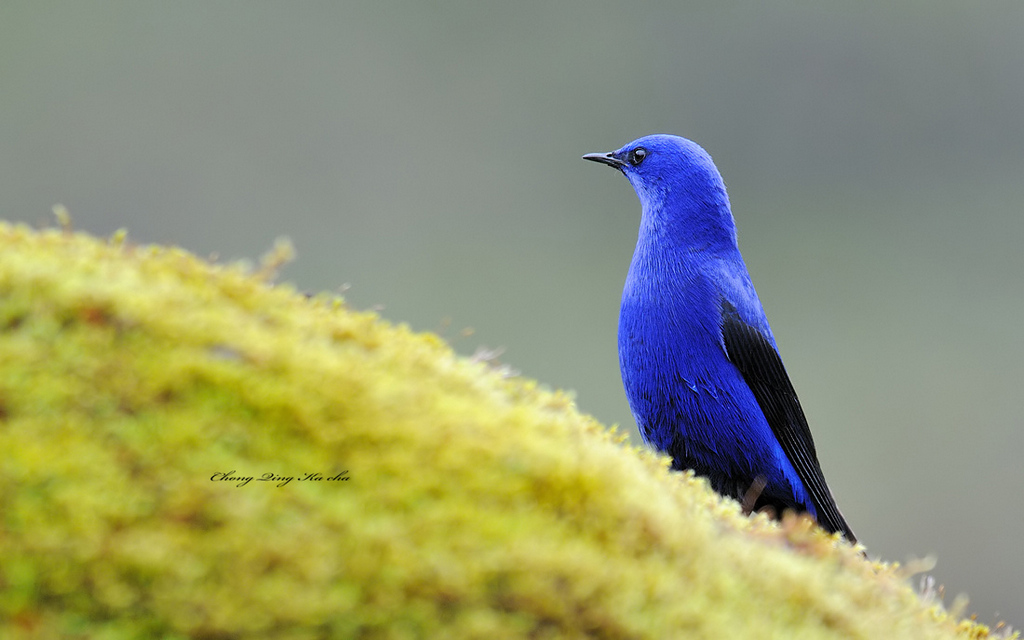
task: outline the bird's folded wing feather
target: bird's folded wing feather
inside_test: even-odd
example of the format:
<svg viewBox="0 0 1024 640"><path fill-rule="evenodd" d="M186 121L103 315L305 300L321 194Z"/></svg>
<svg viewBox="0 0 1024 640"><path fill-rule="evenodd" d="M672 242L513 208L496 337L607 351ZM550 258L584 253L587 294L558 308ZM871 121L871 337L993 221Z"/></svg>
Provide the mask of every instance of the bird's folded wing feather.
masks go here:
<svg viewBox="0 0 1024 640"><path fill-rule="evenodd" d="M807 422L794 389L776 349L762 332L742 320L732 305L726 302L723 306L722 336L728 358L737 368L753 394L775 436L809 493L817 512L819 524L829 531L841 531L850 542L856 542L855 537L838 508L824 479Z"/></svg>

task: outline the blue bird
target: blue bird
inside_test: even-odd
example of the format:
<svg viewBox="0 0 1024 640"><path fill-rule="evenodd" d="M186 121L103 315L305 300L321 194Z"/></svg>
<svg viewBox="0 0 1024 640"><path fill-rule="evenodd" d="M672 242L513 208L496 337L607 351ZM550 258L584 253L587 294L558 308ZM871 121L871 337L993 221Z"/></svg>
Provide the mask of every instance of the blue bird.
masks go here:
<svg viewBox="0 0 1024 640"><path fill-rule="evenodd" d="M674 135L652 135L636 140L614 152L583 155L584 159L605 164L621 171L634 187L642 206L638 240L626 278L621 305L618 340L621 373L629 405L646 443L672 456L674 469L689 469L706 478L718 493L735 498L754 510L770 506L778 515L787 509L811 514L827 532L841 532L850 543L857 540L838 508L824 478L806 419L779 355L776 343L737 245L737 235L725 185L710 156L694 142Z"/></svg>

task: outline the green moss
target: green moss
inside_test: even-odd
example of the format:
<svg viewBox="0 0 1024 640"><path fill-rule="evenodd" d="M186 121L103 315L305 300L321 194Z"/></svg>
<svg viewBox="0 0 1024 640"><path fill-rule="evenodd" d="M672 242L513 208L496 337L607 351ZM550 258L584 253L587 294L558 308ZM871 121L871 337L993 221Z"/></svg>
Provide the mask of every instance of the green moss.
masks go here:
<svg viewBox="0 0 1024 640"><path fill-rule="evenodd" d="M692 477L667 472L666 459L626 446L620 437L577 411L568 397L455 355L437 336L413 333L325 296L309 299L236 266L214 266L178 249L130 246L119 233L109 244L65 229L41 232L0 224L0 638L666 638L670 637L911 638L987 637L987 628L962 622L918 598L896 566L870 564L849 546L794 518L778 526L761 517L748 519ZM266 473L294 477L287 482L242 479ZM299 480L306 473L320 473L324 480Z"/></svg>

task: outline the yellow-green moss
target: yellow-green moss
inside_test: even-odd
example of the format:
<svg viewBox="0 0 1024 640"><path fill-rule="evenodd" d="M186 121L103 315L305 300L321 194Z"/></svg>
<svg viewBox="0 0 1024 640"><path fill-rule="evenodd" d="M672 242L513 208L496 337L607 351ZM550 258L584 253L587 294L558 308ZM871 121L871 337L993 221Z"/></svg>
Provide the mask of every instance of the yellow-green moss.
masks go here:
<svg viewBox="0 0 1024 640"><path fill-rule="evenodd" d="M986 638L986 628L952 620L938 605L922 603L895 567L867 563L857 551L795 518L778 527L762 517L747 519L691 477L667 472L664 459L635 449L574 408L570 399L453 354L441 339L350 310L328 296L307 298L239 267L212 265L179 249L128 246L122 233L109 243L63 229L41 232L0 224L0 638L727 638ZM243 477L273 473L297 478L285 484L210 480L225 471ZM323 474L321 481L299 481L306 472ZM326 480L346 470L348 480Z"/></svg>

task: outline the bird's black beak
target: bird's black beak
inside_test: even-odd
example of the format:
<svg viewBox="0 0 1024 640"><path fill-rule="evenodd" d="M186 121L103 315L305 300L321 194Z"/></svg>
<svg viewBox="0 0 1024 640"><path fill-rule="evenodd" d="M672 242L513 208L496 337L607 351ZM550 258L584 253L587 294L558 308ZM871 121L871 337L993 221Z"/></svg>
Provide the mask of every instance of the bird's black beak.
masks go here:
<svg viewBox="0 0 1024 640"><path fill-rule="evenodd" d="M625 167L625 162L616 157L612 151L608 153L592 153L581 156L583 159L605 164L614 168L621 170Z"/></svg>

